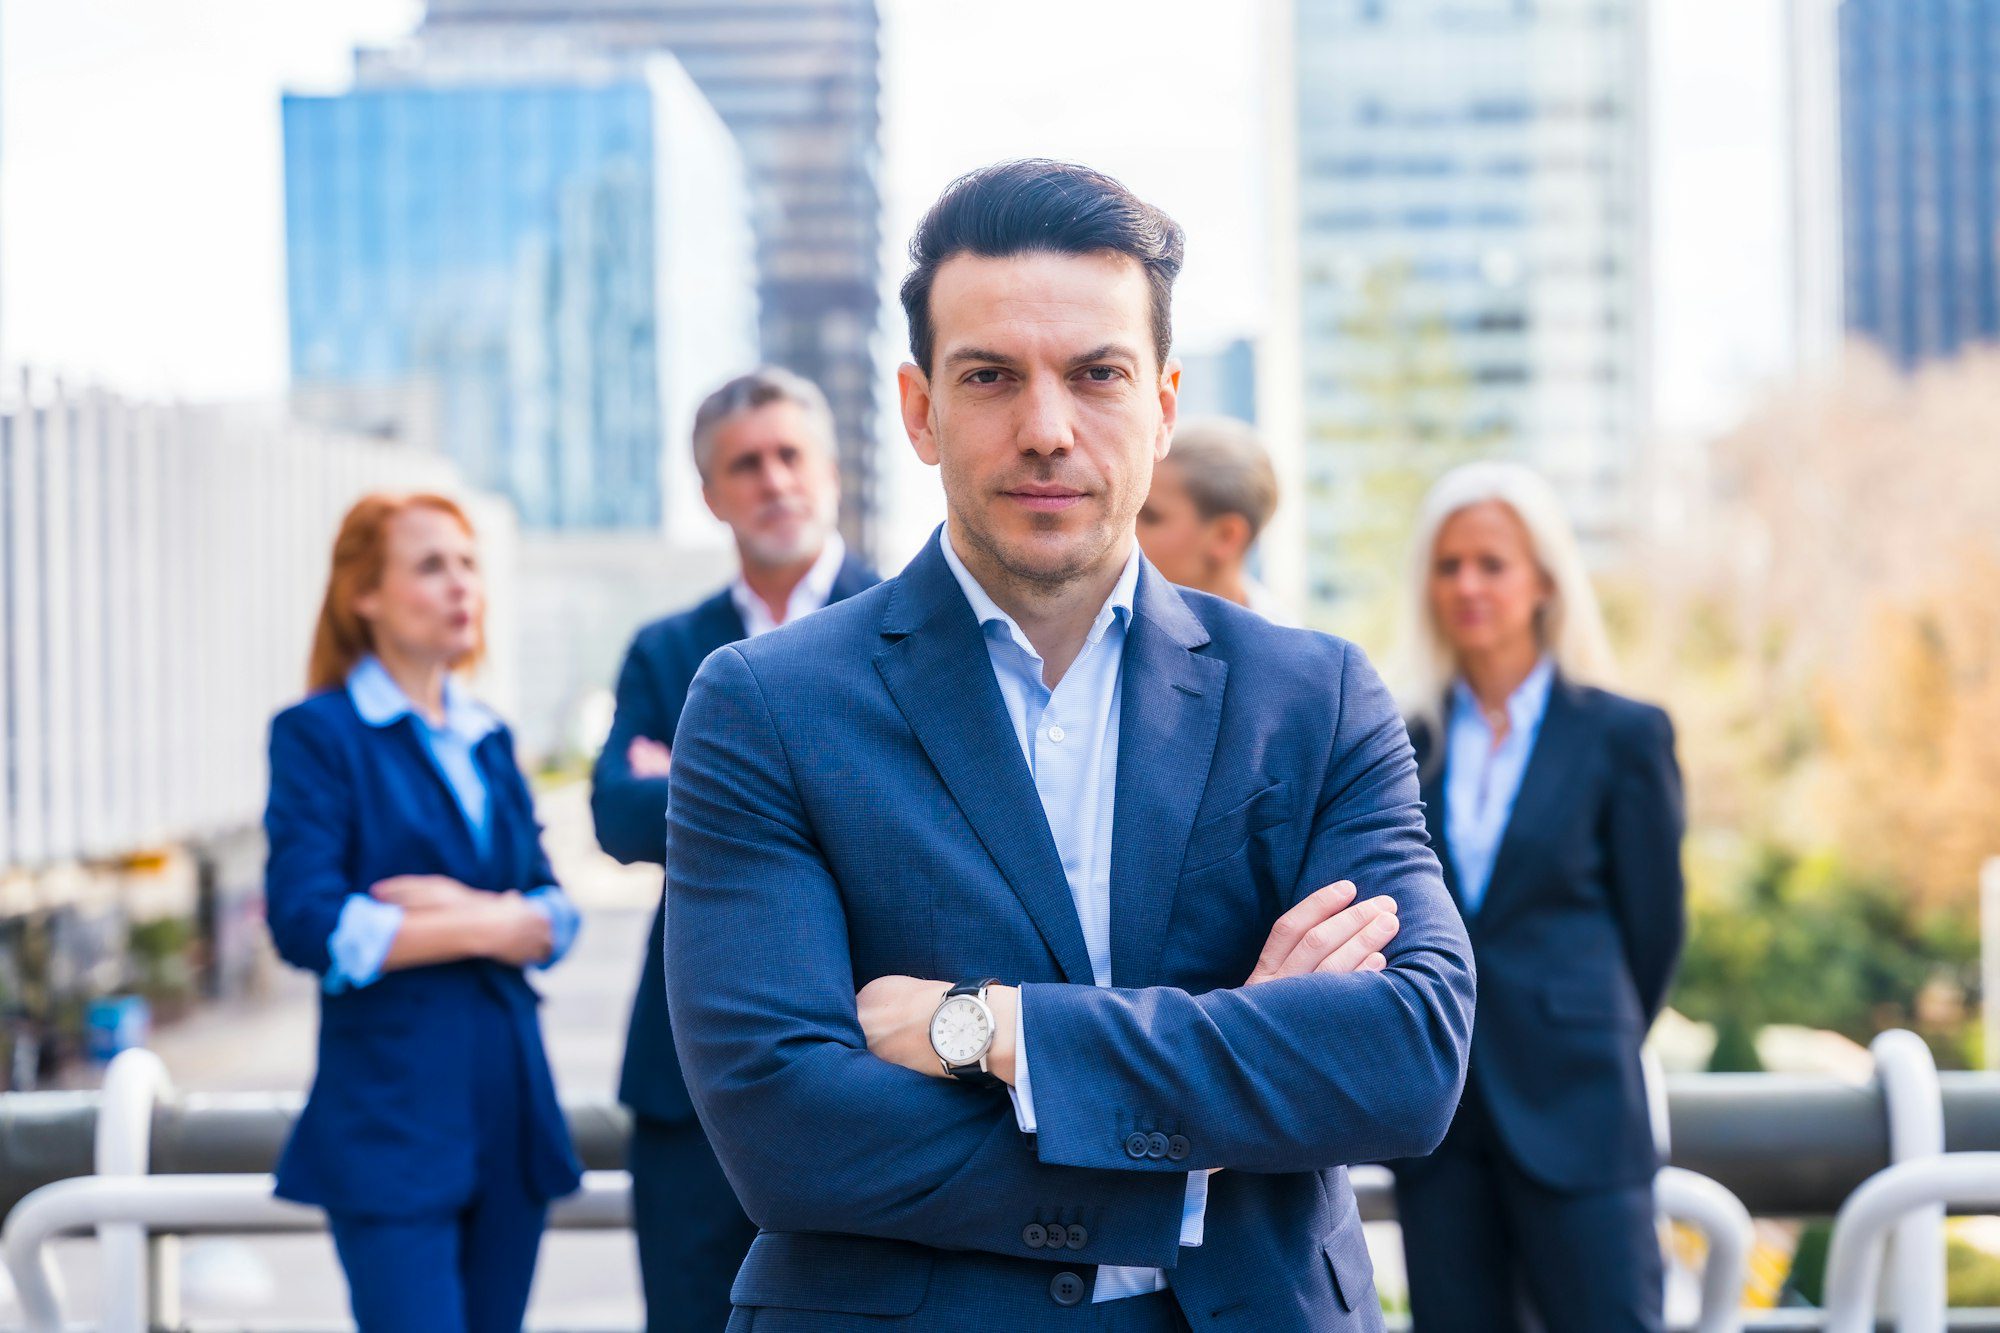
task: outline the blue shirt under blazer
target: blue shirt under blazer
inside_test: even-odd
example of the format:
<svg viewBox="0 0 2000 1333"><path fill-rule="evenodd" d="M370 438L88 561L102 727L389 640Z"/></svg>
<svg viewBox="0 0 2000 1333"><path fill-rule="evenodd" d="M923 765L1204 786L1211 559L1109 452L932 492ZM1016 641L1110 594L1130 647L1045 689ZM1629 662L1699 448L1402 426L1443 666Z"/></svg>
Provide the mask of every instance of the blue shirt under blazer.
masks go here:
<svg viewBox="0 0 2000 1333"><path fill-rule="evenodd" d="M633 775L626 755L634 737L671 742L694 675L710 652L748 636L728 587L697 606L648 624L636 634L618 677L614 723L593 770L591 804L598 841L605 851L623 863L665 862L667 779ZM661 947L662 916L656 911L632 1013L618 1094L619 1100L638 1113L669 1123L683 1123L694 1117L670 1035ZM833 583L828 602L837 602L877 583L878 577L850 555Z"/></svg>
<svg viewBox="0 0 2000 1333"><path fill-rule="evenodd" d="M310 1097L278 1165L278 1195L355 1216L414 1217L457 1211L475 1196L477 1143L472 1031L477 1024L504 1024L512 1032L529 1078L523 1091L528 1150L523 1166L532 1193L546 1201L574 1190L581 1175L543 1050L534 991L521 969L487 959L395 970L364 986L322 994L317 1070ZM273 940L286 961L324 976L332 965L328 946L347 899L396 874L441 874L486 891L527 890L557 882L542 849L531 798L504 726L480 739L472 755L486 781L490 846L482 857L457 799L407 714L380 728L363 720L345 689L320 692L277 715L271 729L266 913Z"/></svg>
<svg viewBox="0 0 2000 1333"><path fill-rule="evenodd" d="M1658 1167L1640 1058L1641 1043L1665 1000L1683 938L1682 793L1670 719L1655 707L1565 680L1558 672L1549 688L1546 707L1477 911L1467 914L1480 977L1479 1014L1466 1097L1479 1096L1515 1164L1546 1187L1572 1192L1650 1183ZM1455 898L1462 890L1449 843L1451 781L1426 726L1412 727L1431 835ZM1424 1170L1419 1162L1396 1164L1399 1171Z"/></svg>
<svg viewBox="0 0 2000 1333"><path fill-rule="evenodd" d="M1380 1329L1381 1318L1346 1165L1427 1152L1441 1139L1460 1091L1472 1020L1471 950L1426 841L1415 768L1400 716L1359 650L1327 636L1279 627L1219 599L1174 589L1143 563L1125 645L1110 882L1112 987L1098 988L1070 889L972 613L934 539L899 578L774 633L713 654L696 677L675 745L668 843L667 979L676 1042L702 1120L745 1208L762 1229L732 1292L760 1332L878 1328L1053 1330L1078 1326L1056 1291L1081 1299L1094 1264L1166 1269L1174 1296L1196 1329L1287 1330ZM922 1076L869 1055L855 1012L856 986L887 973L1022 983L1039 1133L1022 1134L1005 1093ZM1402 925L1384 973L1312 976L1242 988L1276 916L1313 889L1342 877L1399 900ZM1181 1246L1187 1175L1213 1167L1202 1245Z"/></svg>

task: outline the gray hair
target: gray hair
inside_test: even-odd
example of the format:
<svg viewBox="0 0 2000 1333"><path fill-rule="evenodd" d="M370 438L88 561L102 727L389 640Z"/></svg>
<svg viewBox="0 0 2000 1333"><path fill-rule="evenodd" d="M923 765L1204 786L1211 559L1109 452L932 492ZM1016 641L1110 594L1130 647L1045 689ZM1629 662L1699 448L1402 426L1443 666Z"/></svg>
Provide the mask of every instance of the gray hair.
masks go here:
<svg viewBox="0 0 2000 1333"><path fill-rule="evenodd" d="M783 368L766 365L732 379L711 393L697 408L692 433L693 454L698 472L706 483L713 455L715 434L725 422L740 414L778 402L790 402L801 409L813 426L829 457L835 456L837 433L833 415L823 391L809 379Z"/></svg>
<svg viewBox="0 0 2000 1333"><path fill-rule="evenodd" d="M1176 427L1168 457L1176 464L1188 495L1205 520L1228 514L1241 515L1249 524L1251 541L1255 541L1277 508L1279 497L1277 479L1270 458L1252 427L1236 418L1216 416L1192 418Z"/></svg>

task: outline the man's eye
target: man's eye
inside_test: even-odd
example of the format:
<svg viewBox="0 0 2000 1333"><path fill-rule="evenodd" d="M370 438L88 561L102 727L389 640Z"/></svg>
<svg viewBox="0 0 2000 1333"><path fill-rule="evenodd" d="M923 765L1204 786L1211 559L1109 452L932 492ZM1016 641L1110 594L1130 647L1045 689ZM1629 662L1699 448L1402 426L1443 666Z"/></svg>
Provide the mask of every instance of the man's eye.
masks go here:
<svg viewBox="0 0 2000 1333"><path fill-rule="evenodd" d="M986 385L998 383L1001 373L997 369L986 368L973 371L967 378L967 383Z"/></svg>
<svg viewBox="0 0 2000 1333"><path fill-rule="evenodd" d="M1104 366L1093 366L1086 369L1084 373L1094 383L1111 383L1122 377L1120 372L1115 367Z"/></svg>

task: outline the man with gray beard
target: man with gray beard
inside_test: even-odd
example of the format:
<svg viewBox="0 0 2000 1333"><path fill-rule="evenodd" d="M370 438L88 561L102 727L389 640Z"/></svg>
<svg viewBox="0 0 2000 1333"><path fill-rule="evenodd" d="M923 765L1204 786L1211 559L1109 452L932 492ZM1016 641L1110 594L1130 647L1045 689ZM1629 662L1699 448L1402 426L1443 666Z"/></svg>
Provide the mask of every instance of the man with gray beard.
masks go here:
<svg viewBox="0 0 2000 1333"><path fill-rule="evenodd" d="M740 561L739 576L707 601L643 627L633 639L618 681L614 724L593 773L592 808L599 844L622 863L664 863L671 745L691 681L703 660L715 649L774 629L876 584L876 574L849 555L834 526L839 496L833 417L819 388L789 371L767 367L733 379L708 397L697 411L692 445L707 507L732 530ZM729 1286L757 1230L738 1204L695 1117L671 1040L662 956L664 893L649 934L640 988L633 1007L618 1095L635 1119L630 1157L634 1213L649 1333L713 1333L730 1317Z"/></svg>

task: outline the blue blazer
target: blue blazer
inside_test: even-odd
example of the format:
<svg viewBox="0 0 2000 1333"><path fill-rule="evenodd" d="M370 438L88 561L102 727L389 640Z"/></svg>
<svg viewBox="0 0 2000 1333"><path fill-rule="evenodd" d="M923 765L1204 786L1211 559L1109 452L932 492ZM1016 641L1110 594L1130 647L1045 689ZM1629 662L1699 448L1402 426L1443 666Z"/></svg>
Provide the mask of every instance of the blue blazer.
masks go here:
<svg viewBox="0 0 2000 1333"><path fill-rule="evenodd" d="M1074 1328L1048 1286L1062 1270L1104 1263L1164 1268L1196 1326L1264 1331L1381 1328L1381 1318L1346 1165L1430 1151L1444 1133L1461 1088L1474 1003L1470 948L1425 837L1415 767L1400 715L1360 652L1336 638L1274 625L1219 599L1174 588L1143 563L1125 649L1111 882L1114 989L1097 989L1061 863L993 675L980 630L934 539L900 577L788 628L713 654L696 677L678 735L669 814L667 973L676 1042L701 1119L759 1235L732 1292L764 1328L883 1327L834 1313L892 1318L897 1328ZM922 1076L869 1055L856 1017L855 988L884 973L1022 984L1040 1133L1020 1134L1006 1094ZM1317 975L1242 988L1274 920L1312 889L1344 877L1399 900L1402 926L1383 974ZM1202 1246L1179 1246L1186 1173L1213 1167ZM1056 1222L1076 1229L1060 1254L1030 1243ZM1131 1155L1132 1136L1165 1135L1168 1156Z"/></svg>
<svg viewBox="0 0 2000 1333"><path fill-rule="evenodd" d="M1520 1168L1548 1187L1575 1192L1649 1183L1658 1168L1640 1060L1640 1045L1665 1000L1683 940L1682 791L1670 719L1660 709L1557 676L1481 905L1468 924L1480 975L1480 1009L1466 1097L1480 1096L1499 1135ZM1421 723L1413 727L1431 836L1455 900L1459 891L1447 838L1445 753ZM1398 1163L1398 1171L1423 1171L1423 1163Z"/></svg>
<svg viewBox="0 0 2000 1333"><path fill-rule="evenodd" d="M529 1076L524 1091L529 1147L524 1167L533 1193L547 1200L573 1191L581 1175L544 1053L537 1012L539 997L520 969L484 959L390 971L368 986L322 995L317 1070L311 1093L278 1166L278 1195L339 1213L401 1218L453 1212L471 1202L476 1186L476 1132L470 1033L477 1023L502 1023L512 1029ZM328 942L345 899L394 874L444 874L483 890L526 889L556 882L541 845L532 803L504 727L486 736L473 751L490 791L491 851L482 861L450 789L429 758L409 716L379 729L361 720L344 688L315 694L276 716L271 728L266 915L278 953L294 965L324 976L330 965Z"/></svg>
<svg viewBox="0 0 2000 1333"><path fill-rule="evenodd" d="M598 840L605 851L624 864L665 862L667 779L633 775L626 755L633 739L640 736L672 743L694 674L708 654L748 634L727 588L695 607L647 624L634 636L618 678L613 726L593 769L591 805ZM668 1123L685 1123L695 1117L671 1040L662 954L664 896L650 927L640 983L631 1013L618 1093L618 1100L639 1114ZM880 581L875 573L850 554L831 587L829 602L838 602Z"/></svg>

